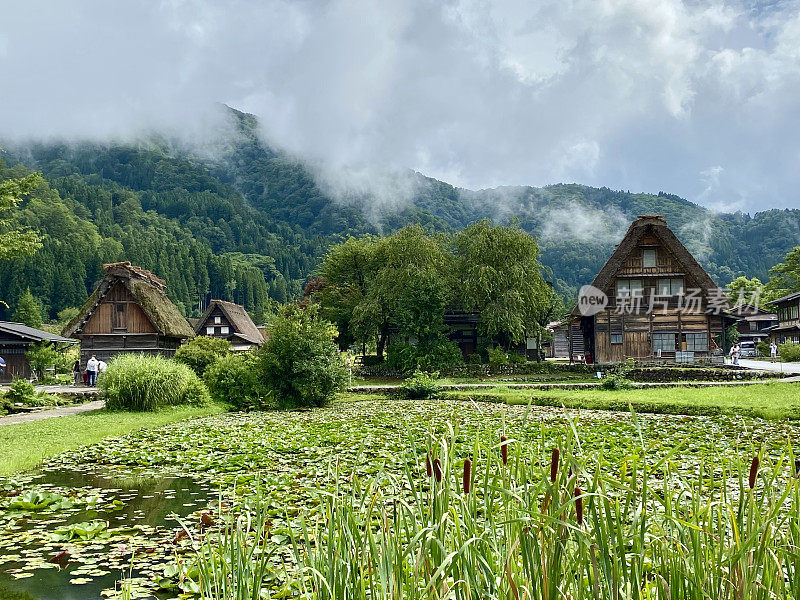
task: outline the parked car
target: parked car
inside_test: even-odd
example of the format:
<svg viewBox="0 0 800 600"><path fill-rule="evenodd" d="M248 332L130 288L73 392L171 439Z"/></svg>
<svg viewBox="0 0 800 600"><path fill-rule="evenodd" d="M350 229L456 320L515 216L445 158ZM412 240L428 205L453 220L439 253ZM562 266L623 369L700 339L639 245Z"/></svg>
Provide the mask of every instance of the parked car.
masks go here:
<svg viewBox="0 0 800 600"><path fill-rule="evenodd" d="M741 351L740 354L741 357L754 357L758 355L754 342L750 341L744 341L740 343L740 347Z"/></svg>

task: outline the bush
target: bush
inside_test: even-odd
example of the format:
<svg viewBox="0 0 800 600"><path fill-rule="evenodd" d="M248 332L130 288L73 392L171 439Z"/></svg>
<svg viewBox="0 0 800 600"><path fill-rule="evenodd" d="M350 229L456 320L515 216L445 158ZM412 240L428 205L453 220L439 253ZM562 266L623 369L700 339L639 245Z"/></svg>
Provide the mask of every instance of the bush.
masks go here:
<svg viewBox="0 0 800 600"><path fill-rule="evenodd" d="M759 356L764 357L770 357L770 343L767 341L761 341L756 344L756 350Z"/></svg>
<svg viewBox="0 0 800 600"><path fill-rule="evenodd" d="M482 358L480 354L476 352L467 356L467 363L470 364L482 364Z"/></svg>
<svg viewBox="0 0 800 600"><path fill-rule="evenodd" d="M437 340L424 345L413 345L401 343L394 343L387 349L386 368L399 370L407 373L411 373L418 369L428 370L452 367L464 364L463 357L460 349L455 342L444 340Z"/></svg>
<svg viewBox="0 0 800 600"><path fill-rule="evenodd" d="M25 356L40 382L44 382L47 375L47 371L56 367L61 356L57 349L50 343L45 342L32 345Z"/></svg>
<svg viewBox="0 0 800 600"><path fill-rule="evenodd" d="M254 355L248 353L243 355L237 355L231 354L220 359L206 369L204 379L212 398L216 401L228 404L236 409L250 409L265 406L267 394L259 382L256 373L256 359Z"/></svg>
<svg viewBox="0 0 800 600"><path fill-rule="evenodd" d="M509 364L509 359L508 352L500 346L498 346L492 349L491 348L487 350L489 363L491 365L505 365Z"/></svg>
<svg viewBox="0 0 800 600"><path fill-rule="evenodd" d="M790 342L779 345L779 354L782 361L787 362L796 362L800 361L800 344Z"/></svg>
<svg viewBox="0 0 800 600"><path fill-rule="evenodd" d="M15 378L12 382L5 394L5 401L11 404L23 404L29 406L37 406L43 404L43 394L37 393L33 384L21 378Z"/></svg>
<svg viewBox="0 0 800 600"><path fill-rule="evenodd" d="M268 342L258 353L258 365L259 379L268 392L272 392L276 402L282 407L312 407L325 405L340 391L344 390L348 373L335 342L337 331L333 324L319 317L317 305L287 305L273 321Z"/></svg>
<svg viewBox="0 0 800 600"><path fill-rule="evenodd" d="M202 404L209 400L208 390L193 370L184 364L158 356L124 354L116 357L110 362L107 369L97 381L107 406L111 410L152 411L166 406L186 404Z"/></svg>
<svg viewBox="0 0 800 600"><path fill-rule="evenodd" d="M621 390L632 389L633 383L629 377L635 366L633 360L629 359L616 367L614 371L605 377L600 384L600 389L611 390Z"/></svg>
<svg viewBox="0 0 800 600"><path fill-rule="evenodd" d="M403 395L409 399L427 399L435 397L439 394L441 387L438 382L439 372L426 373L420 370L416 370L411 377L407 379L402 383L401 387Z"/></svg>
<svg viewBox="0 0 800 600"><path fill-rule="evenodd" d="M510 352L508 356L509 364L524 364L527 360L525 356L521 354L514 352Z"/></svg>
<svg viewBox="0 0 800 600"><path fill-rule="evenodd" d="M178 362L189 366L197 375L202 377L207 368L231 353L231 346L228 340L206 336L200 336L193 339L179 348L176 353L174 359Z"/></svg>

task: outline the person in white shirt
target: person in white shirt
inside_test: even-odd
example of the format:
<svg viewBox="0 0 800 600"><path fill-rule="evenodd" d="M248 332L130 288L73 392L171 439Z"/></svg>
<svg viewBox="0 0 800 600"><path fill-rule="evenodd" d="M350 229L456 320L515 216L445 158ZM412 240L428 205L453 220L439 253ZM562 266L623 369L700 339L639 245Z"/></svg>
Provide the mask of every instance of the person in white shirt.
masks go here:
<svg viewBox="0 0 800 600"><path fill-rule="evenodd" d="M100 361L98 361L95 355L92 355L90 359L87 361L87 365L86 369L87 373L87 382L88 386L93 387L96 385L96 380L98 372Z"/></svg>
<svg viewBox="0 0 800 600"><path fill-rule="evenodd" d="M101 374L105 372L107 368L107 364L104 360L99 360L98 363L98 374Z"/></svg>
<svg viewBox="0 0 800 600"><path fill-rule="evenodd" d="M772 340L770 344L770 352L771 362L775 362L778 352L778 348L774 340Z"/></svg>

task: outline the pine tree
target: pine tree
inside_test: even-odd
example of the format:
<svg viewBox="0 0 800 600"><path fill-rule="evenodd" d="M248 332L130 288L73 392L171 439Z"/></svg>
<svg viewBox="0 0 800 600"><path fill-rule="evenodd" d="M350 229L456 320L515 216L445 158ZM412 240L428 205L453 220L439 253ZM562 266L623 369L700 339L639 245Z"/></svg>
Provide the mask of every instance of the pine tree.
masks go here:
<svg viewBox="0 0 800 600"><path fill-rule="evenodd" d="M30 327L40 328L43 322L42 317L42 306L36 299L28 288L22 295L19 300L13 315L13 320L24 324Z"/></svg>

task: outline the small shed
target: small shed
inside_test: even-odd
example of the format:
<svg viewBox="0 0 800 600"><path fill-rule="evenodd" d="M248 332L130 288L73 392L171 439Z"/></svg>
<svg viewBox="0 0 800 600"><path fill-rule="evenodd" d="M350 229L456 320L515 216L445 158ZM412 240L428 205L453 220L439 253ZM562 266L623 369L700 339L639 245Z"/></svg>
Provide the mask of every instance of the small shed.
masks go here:
<svg viewBox="0 0 800 600"><path fill-rule="evenodd" d="M203 316L199 319L194 328L196 335L203 335L225 339L231 342L231 346L234 351L246 351L259 346L265 341L263 336L243 306L230 302L213 298Z"/></svg>
<svg viewBox="0 0 800 600"><path fill-rule="evenodd" d="M187 321L166 295L166 282L149 271L132 265L129 261L104 265L105 276L74 319L66 326L63 335L80 339L82 366L93 355L105 361L120 353L141 353L171 356L186 339L194 337L194 332Z"/></svg>
<svg viewBox="0 0 800 600"><path fill-rule="evenodd" d="M42 330L30 327L21 323L0 321L0 355L4 360L6 364L0 377L0 382L8 382L15 378L29 378L33 372L26 358L26 354L34 343L49 343L60 347L77 344L77 340L68 338Z"/></svg>

